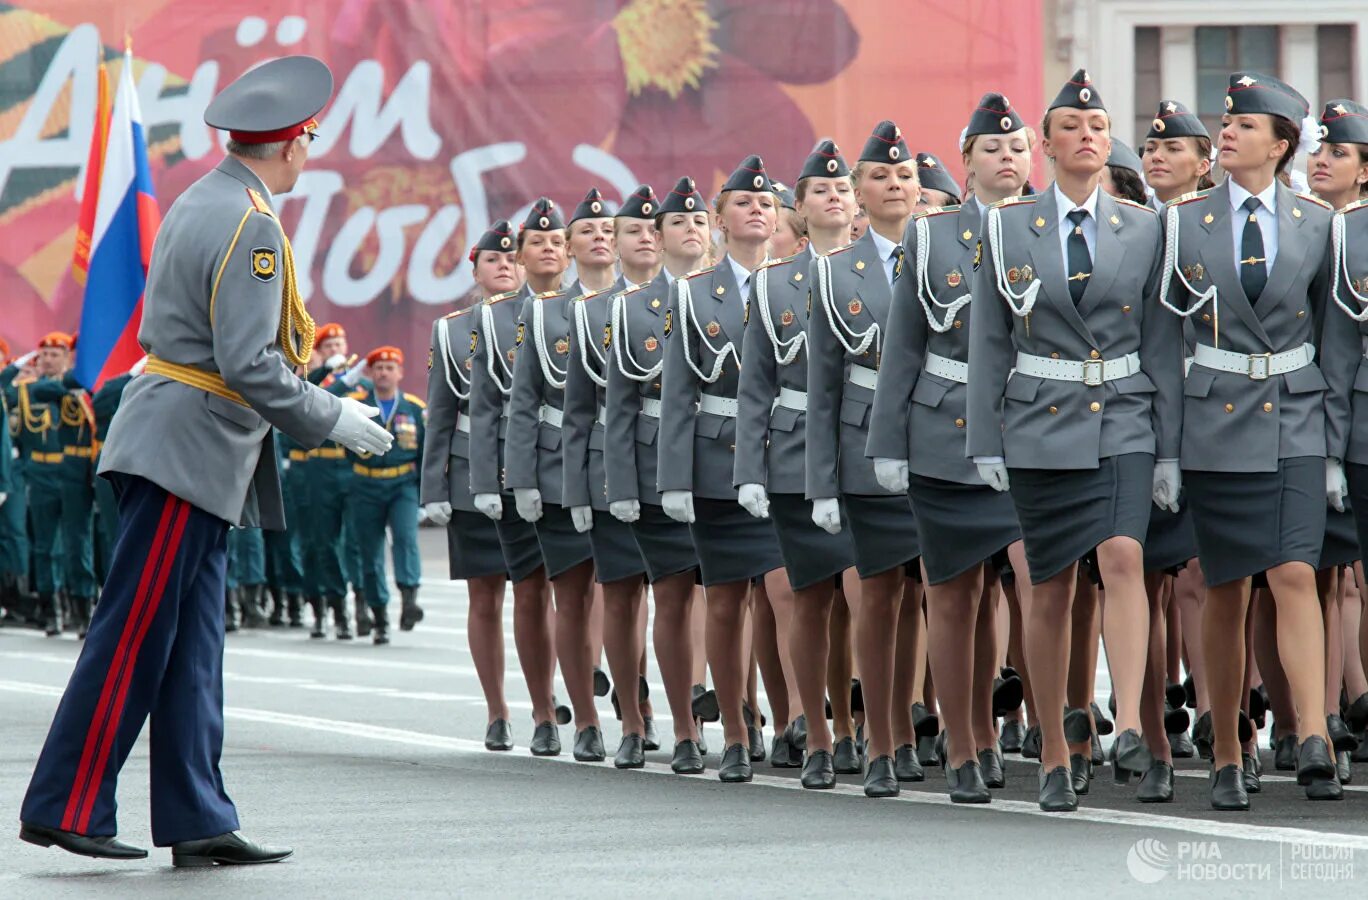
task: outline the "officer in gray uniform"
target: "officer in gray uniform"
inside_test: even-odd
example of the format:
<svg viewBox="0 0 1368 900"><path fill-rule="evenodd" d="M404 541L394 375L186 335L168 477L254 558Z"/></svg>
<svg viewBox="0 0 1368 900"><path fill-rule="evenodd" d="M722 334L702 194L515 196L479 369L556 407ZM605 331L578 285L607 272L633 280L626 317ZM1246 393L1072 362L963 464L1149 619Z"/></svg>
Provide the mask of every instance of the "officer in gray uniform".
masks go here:
<svg viewBox="0 0 1368 900"><path fill-rule="evenodd" d="M921 190L918 206L924 209L957 206L961 203L962 192L960 187L938 158L929 152L917 152L916 157L918 179ZM1001 134L1001 118L999 118L997 134ZM992 115L980 109L976 114Z"/></svg>

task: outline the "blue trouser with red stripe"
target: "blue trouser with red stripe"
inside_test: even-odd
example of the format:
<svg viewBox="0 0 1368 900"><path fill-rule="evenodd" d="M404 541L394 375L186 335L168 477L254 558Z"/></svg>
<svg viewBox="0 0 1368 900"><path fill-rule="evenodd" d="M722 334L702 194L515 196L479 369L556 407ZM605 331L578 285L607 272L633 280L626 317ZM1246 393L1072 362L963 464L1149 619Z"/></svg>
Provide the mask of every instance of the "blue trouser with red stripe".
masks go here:
<svg viewBox="0 0 1368 900"><path fill-rule="evenodd" d="M219 767L223 735L222 661L224 648L224 599L228 524L142 478L119 475L120 526L108 577L83 647L51 727L22 806L21 821L96 836L116 834L116 778L150 714L150 792L153 841L158 847L217 835L238 829L237 811L225 791Z"/></svg>

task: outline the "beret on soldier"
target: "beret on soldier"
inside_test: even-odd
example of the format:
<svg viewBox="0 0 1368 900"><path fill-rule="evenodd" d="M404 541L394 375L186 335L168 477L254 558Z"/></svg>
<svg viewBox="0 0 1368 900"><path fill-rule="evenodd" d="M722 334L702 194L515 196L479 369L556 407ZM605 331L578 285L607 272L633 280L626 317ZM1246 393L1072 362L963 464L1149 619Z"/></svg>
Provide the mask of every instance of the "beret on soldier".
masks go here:
<svg viewBox="0 0 1368 900"><path fill-rule="evenodd" d="M54 331L43 336L38 343L38 348L58 348L70 351L75 348L75 337L60 331Z"/></svg>
<svg viewBox="0 0 1368 900"><path fill-rule="evenodd" d="M392 346L382 346L371 351L366 357L366 361L368 365L373 365L379 362L394 362L402 365L404 361L403 353L399 348Z"/></svg>
<svg viewBox="0 0 1368 900"><path fill-rule="evenodd" d="M859 161L866 162L893 164L912 161L912 156L898 126L890 120L884 120L877 125L863 147Z"/></svg>
<svg viewBox="0 0 1368 900"><path fill-rule="evenodd" d="M651 219L659 212L660 203L651 186L643 184L627 197L622 206L615 215L616 218L628 218Z"/></svg>
<svg viewBox="0 0 1368 900"><path fill-rule="evenodd" d="M806 158L797 181L812 177L826 177L833 178L849 176L850 171L836 144L830 140L822 140Z"/></svg>
<svg viewBox="0 0 1368 900"><path fill-rule="evenodd" d="M569 225L581 219L594 218L610 218L615 215L616 209L614 205L604 197L598 188L594 187L589 190L585 197L576 207L573 211L569 221Z"/></svg>
<svg viewBox="0 0 1368 900"><path fill-rule="evenodd" d="M1131 170L1143 177L1143 165L1141 159L1129 146L1119 139L1113 137L1111 143L1111 151L1107 160L1107 165Z"/></svg>
<svg viewBox="0 0 1368 900"><path fill-rule="evenodd" d="M515 248L515 242L512 232L511 224L506 220L499 219L495 221L481 236L477 242L470 248L469 257L471 263L475 262L478 252L485 250L500 252L512 252Z"/></svg>
<svg viewBox="0 0 1368 900"><path fill-rule="evenodd" d="M658 210L658 214L675 213L691 213L707 210L706 203L701 193L697 189L693 178L685 176L681 178L663 200Z"/></svg>
<svg viewBox="0 0 1368 900"><path fill-rule="evenodd" d="M1236 72L1231 75L1225 101L1226 111L1231 114L1262 114L1277 115L1299 125L1309 112L1309 103L1300 93L1286 83L1272 76L1254 72Z"/></svg>
<svg viewBox="0 0 1368 900"><path fill-rule="evenodd" d="M919 182L922 187L940 191L950 196L955 204L961 201L961 189L954 179L945 169L937 157L930 153L920 152L916 156Z"/></svg>
<svg viewBox="0 0 1368 900"><path fill-rule="evenodd" d="M1199 118L1180 102L1172 100L1162 100L1146 139L1156 139L1180 137L1211 137Z"/></svg>
<svg viewBox="0 0 1368 900"><path fill-rule="evenodd" d="M759 156L751 155L744 160L730 176L721 188L722 192L732 191L773 192L774 187L765 169L763 161Z"/></svg>
<svg viewBox="0 0 1368 900"><path fill-rule="evenodd" d="M1333 143L1345 143L1368 144L1368 108L1349 99L1339 99L1328 102L1320 119L1320 137L1322 141Z"/></svg>
<svg viewBox="0 0 1368 900"><path fill-rule="evenodd" d="M289 56L267 62L245 73L221 91L209 104L204 113L204 122L213 128L230 132L230 137L240 143L261 144L290 140L317 126L314 119L327 103L333 89L333 78L328 66L320 60L310 56Z"/></svg>
<svg viewBox="0 0 1368 900"><path fill-rule="evenodd" d="M566 227L553 201L543 196L534 203L527 217L521 226L521 230L548 231L562 230Z"/></svg>
<svg viewBox="0 0 1368 900"><path fill-rule="evenodd" d="M1050 110L1058 108L1089 109L1102 110L1106 109L1086 70L1080 68L1064 85L1048 108Z"/></svg>
<svg viewBox="0 0 1368 900"><path fill-rule="evenodd" d="M970 118L964 137L983 134L996 135L1006 134L1024 128L1025 124L1004 95L992 91L983 95Z"/></svg>
<svg viewBox="0 0 1368 900"><path fill-rule="evenodd" d="M345 330L338 323L326 323L316 328L314 345L316 350L324 342L330 339L337 338L344 338L347 336Z"/></svg>

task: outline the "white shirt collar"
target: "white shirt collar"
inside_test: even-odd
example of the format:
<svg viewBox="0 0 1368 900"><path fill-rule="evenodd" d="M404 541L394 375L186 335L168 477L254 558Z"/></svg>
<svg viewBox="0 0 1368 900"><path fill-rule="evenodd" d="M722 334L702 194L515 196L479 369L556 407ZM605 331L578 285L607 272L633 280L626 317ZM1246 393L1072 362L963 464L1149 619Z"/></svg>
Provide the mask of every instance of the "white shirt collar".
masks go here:
<svg viewBox="0 0 1368 900"><path fill-rule="evenodd" d="M985 214L988 208L976 195L973 199L974 199L980 218Z"/></svg>
<svg viewBox="0 0 1368 900"><path fill-rule="evenodd" d="M885 261L891 256L898 245L884 237L871 227L868 232L871 236L877 250L880 260Z"/></svg>
<svg viewBox="0 0 1368 900"><path fill-rule="evenodd" d="M1254 195L1232 179L1228 179L1229 186L1229 193L1232 210L1236 211L1240 210L1247 199ZM1276 213L1276 190L1278 182L1276 178L1269 186L1257 195L1260 202L1269 212Z"/></svg>
<svg viewBox="0 0 1368 900"><path fill-rule="evenodd" d="M726 258L732 269L733 274L738 289L744 289L747 280L751 275L751 271L747 269L732 257L728 254Z"/></svg>
<svg viewBox="0 0 1368 900"><path fill-rule="evenodd" d="M1076 206L1060 189L1056 182L1052 187L1056 199L1058 226L1063 230L1069 213L1075 209L1082 209L1088 212L1090 218L1096 222L1098 200L1101 190L1100 185L1096 187L1092 193L1083 204Z"/></svg>

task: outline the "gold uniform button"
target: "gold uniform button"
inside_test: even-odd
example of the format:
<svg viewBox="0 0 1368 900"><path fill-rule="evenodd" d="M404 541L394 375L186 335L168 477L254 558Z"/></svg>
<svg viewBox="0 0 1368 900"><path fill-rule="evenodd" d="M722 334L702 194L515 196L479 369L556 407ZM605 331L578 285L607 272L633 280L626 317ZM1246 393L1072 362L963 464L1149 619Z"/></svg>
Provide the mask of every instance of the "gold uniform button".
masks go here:
<svg viewBox="0 0 1368 900"><path fill-rule="evenodd" d="M1051 406L1047 409L1051 415L1058 415L1058 408L1055 406Z"/></svg>
<svg viewBox="0 0 1368 900"><path fill-rule="evenodd" d="M1226 403L1224 408L1227 413L1233 413L1235 409L1234 405L1230 403Z"/></svg>
<svg viewBox="0 0 1368 900"><path fill-rule="evenodd" d="M1273 404L1270 402L1265 402L1263 405L1263 410L1267 413L1273 411Z"/></svg>
<svg viewBox="0 0 1368 900"><path fill-rule="evenodd" d="M1306 314L1305 310L1299 310L1296 314L1296 318L1303 318Z"/></svg>
<svg viewBox="0 0 1368 900"><path fill-rule="evenodd" d="M953 323L953 328L962 328L962 320L955 319Z"/></svg>
<svg viewBox="0 0 1368 900"><path fill-rule="evenodd" d="M1095 350L1090 351L1090 357L1093 359L1099 359L1100 355L1099 351Z"/></svg>
<svg viewBox="0 0 1368 900"><path fill-rule="evenodd" d="M1210 314L1203 314L1201 319L1205 322L1210 322L1211 318Z"/></svg>
<svg viewBox="0 0 1368 900"><path fill-rule="evenodd" d="M736 445L733 444L729 445L729 447L730 451L734 452L735 450L735 446Z"/></svg>
<svg viewBox="0 0 1368 900"><path fill-rule="evenodd" d="M955 425L957 428L961 428L965 427L965 420L962 418L955 418Z"/></svg>
<svg viewBox="0 0 1368 900"><path fill-rule="evenodd" d="M1102 407L1100 403L1095 401L1090 404L1090 410L1095 413L1100 411Z"/></svg>
<svg viewBox="0 0 1368 900"><path fill-rule="evenodd" d="M1132 308L1130 305L1123 305L1122 309L1123 313L1129 313Z"/></svg>
<svg viewBox="0 0 1368 900"><path fill-rule="evenodd" d="M1050 357L1050 358L1055 359L1059 359L1061 355L1057 352L1051 352Z"/></svg>

